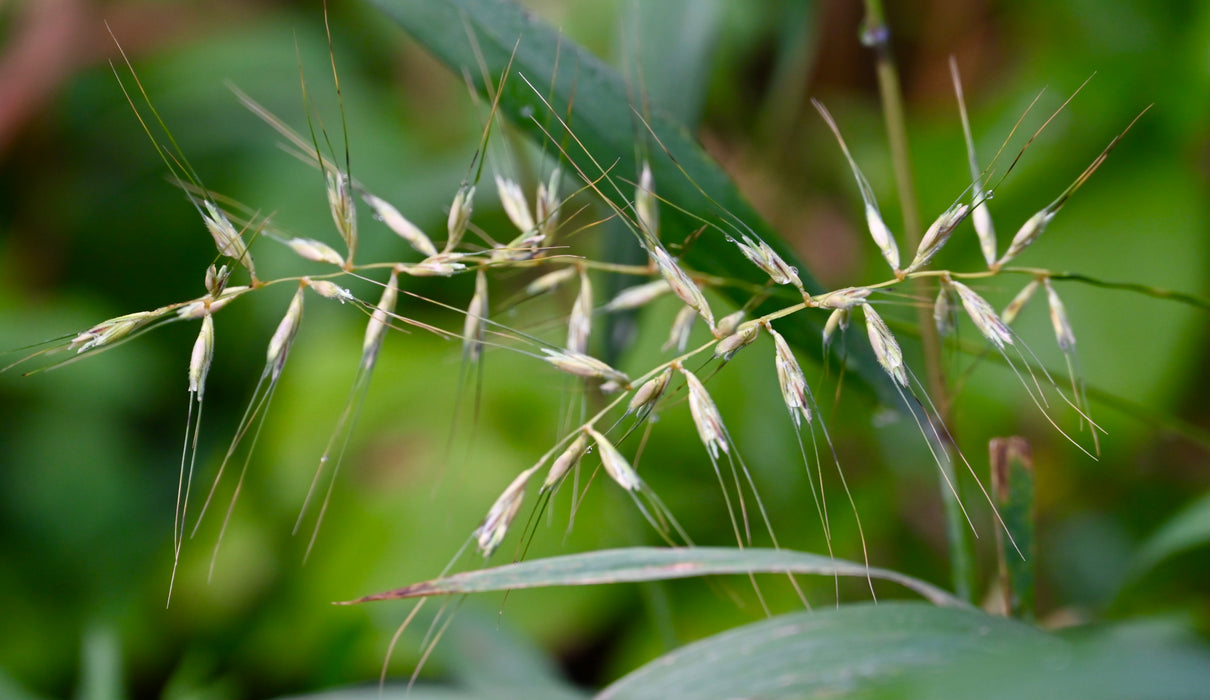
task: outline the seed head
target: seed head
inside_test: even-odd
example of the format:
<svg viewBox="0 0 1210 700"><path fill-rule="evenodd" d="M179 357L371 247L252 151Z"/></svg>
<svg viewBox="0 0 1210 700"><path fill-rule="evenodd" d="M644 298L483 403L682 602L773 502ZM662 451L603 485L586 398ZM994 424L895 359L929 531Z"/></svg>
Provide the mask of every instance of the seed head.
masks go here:
<svg viewBox="0 0 1210 700"><path fill-rule="evenodd" d="M1059 347L1065 353L1073 351L1076 341L1065 307L1051 283L1049 278L1043 278L1043 284L1047 293L1051 320Z"/></svg>
<svg viewBox="0 0 1210 700"><path fill-rule="evenodd" d="M343 171L328 171L326 176L327 186L327 196L332 217L337 229L348 249L348 261L352 261L357 246L358 236L355 204L351 194L349 178Z"/></svg>
<svg viewBox="0 0 1210 700"><path fill-rule="evenodd" d="M348 290L333 283L327 280L313 280L307 279L306 282L308 286L325 298L334 299L338 301L342 304L346 302L354 300L352 293Z"/></svg>
<svg viewBox="0 0 1210 700"><path fill-rule="evenodd" d="M654 193L653 176L649 164L644 162L636 190L634 207L638 226L642 234L650 240L658 240L658 203Z"/></svg>
<svg viewBox="0 0 1210 700"><path fill-rule="evenodd" d="M868 336L876 358L879 363L888 374L902 386L907 387L908 381L901 348L882 318L870 305L866 304L862 306L865 316Z"/></svg>
<svg viewBox="0 0 1210 700"><path fill-rule="evenodd" d="M226 287L230 274L230 270L225 264L217 268L212 264L208 266L205 277L205 286L208 292L212 297L216 297L222 294Z"/></svg>
<svg viewBox="0 0 1210 700"><path fill-rule="evenodd" d="M526 296L536 296L545 293L554 289L577 275L577 268L573 266L567 266L542 275L528 284L525 289Z"/></svg>
<svg viewBox="0 0 1210 700"><path fill-rule="evenodd" d="M742 308L725 316L719 320L714 330L714 332L717 338L724 338L731 335L736 332L740 325L746 317L746 313Z"/></svg>
<svg viewBox="0 0 1210 700"><path fill-rule="evenodd" d="M602 361L588 355L574 352L544 348L542 350L546 355L545 360L559 369L570 374L583 377L600 379L608 381L615 381L622 385L629 385L629 376L611 367Z"/></svg>
<svg viewBox="0 0 1210 700"><path fill-rule="evenodd" d="M1030 217L1017 232L1004 255L995 263L994 267L999 268L1012 260L1040 236L1044 231L1057 212L1049 206Z"/></svg>
<svg viewBox="0 0 1210 700"><path fill-rule="evenodd" d="M508 217L511 221L524 236L532 234L535 230L535 224L524 195L519 184L514 181L497 175L495 179L501 203Z"/></svg>
<svg viewBox="0 0 1210 700"><path fill-rule="evenodd" d="M608 475L623 488L628 491L636 491L642 486L642 482L637 473L629 463L613 445L600 433L592 427L586 427L586 432L597 444L602 461L602 465Z"/></svg>
<svg viewBox="0 0 1210 700"><path fill-rule="evenodd" d="M137 312L107 320L81 333L71 340L67 348L80 353L115 342L144 326L159 316L156 312Z"/></svg>
<svg viewBox="0 0 1210 700"><path fill-rule="evenodd" d="M626 288L611 300L603 307L605 311L612 312L642 307L671 290L670 286L667 280L661 277L660 279Z"/></svg>
<svg viewBox="0 0 1210 700"><path fill-rule="evenodd" d="M225 287L217 297L207 295L181 306L177 311L178 318L186 320L199 319L206 315L215 313L239 296L251 289L245 285Z"/></svg>
<svg viewBox="0 0 1210 700"><path fill-rule="evenodd" d="M553 237L558 225L560 203L558 193L558 188L561 178L561 171L557 167L552 171L548 183L538 183L535 207L538 231L541 236L543 244L548 243Z"/></svg>
<svg viewBox="0 0 1210 700"><path fill-rule="evenodd" d="M392 231L402 238L413 248L418 252L427 257L437 256L438 251L427 235L418 227L404 216L393 206L387 202L367 192L363 197L367 204L371 206L375 217L384 223Z"/></svg>
<svg viewBox="0 0 1210 700"><path fill-rule="evenodd" d="M871 294L870 288L854 288L850 287L833 291L823 295L813 297L813 304L820 308L840 310L849 309L864 302Z"/></svg>
<svg viewBox="0 0 1210 700"><path fill-rule="evenodd" d="M634 413L643 408L656 402L667 387L671 374L671 368L666 368L657 375L643 384L635 392L628 405L627 413Z"/></svg>
<svg viewBox="0 0 1210 700"><path fill-rule="evenodd" d="M764 241L753 241L749 236L745 234L742 241L727 237L739 247L742 253L752 262L766 273L775 284L791 284L802 291L803 286L797 274L797 270L788 264Z"/></svg>
<svg viewBox="0 0 1210 700"><path fill-rule="evenodd" d="M267 351L267 366L270 370L272 380L276 380L284 367L289 350L297 334L301 321L303 309L303 288L301 284L292 299L286 313L279 324L269 343Z"/></svg>
<svg viewBox="0 0 1210 700"><path fill-rule="evenodd" d="M447 221L448 238L444 248L444 252L449 252L455 249L460 242L467 228L473 209L473 200L475 192L475 186L463 184L456 194L450 209Z"/></svg>
<svg viewBox="0 0 1210 700"><path fill-rule="evenodd" d="M1013 338L1010 330L985 300L964 284L952 279L950 283L957 293L967 313L981 333L999 349L1003 350L1004 346L1013 344Z"/></svg>
<svg viewBox="0 0 1210 700"><path fill-rule="evenodd" d="M326 244L316 240L300 238L294 238L287 241L287 245L296 253L306 259L314 261L327 263L343 267L345 262L342 256Z"/></svg>
<svg viewBox="0 0 1210 700"><path fill-rule="evenodd" d="M486 275L482 267L476 273L475 289L467 310L464 323L463 340L463 355L471 362L477 362L482 353L485 328L484 323L488 310L488 292Z"/></svg>
<svg viewBox="0 0 1210 700"><path fill-rule="evenodd" d="M698 312L706 321L709 327L713 330L715 326L714 317L700 289L684 271L673 259L662 246L653 242L648 247L648 252L661 274L668 283L673 292L683 301Z"/></svg>
<svg viewBox="0 0 1210 700"><path fill-rule="evenodd" d="M678 368L685 379L688 387L690 412L702 442L713 459L717 459L719 452L729 453L729 446L721 416L714 402L700 381L693 373L682 366Z"/></svg>
<svg viewBox="0 0 1210 700"><path fill-rule="evenodd" d="M834 336L837 330L843 331L847 329L849 322L850 312L850 308L838 308L833 310L826 322L822 335L823 345L825 351L829 347Z"/></svg>
<svg viewBox="0 0 1210 700"><path fill-rule="evenodd" d="M505 489L493 504L484 519L473 534L484 557L490 556L503 540L511 523L515 519L523 500L525 488L532 475L542 466L540 462L517 476Z"/></svg>
<svg viewBox="0 0 1210 700"><path fill-rule="evenodd" d="M944 280L939 286L938 294L934 304L933 315L934 321L939 334L943 337L951 335L954 329L954 309L952 303L952 292L948 284Z"/></svg>
<svg viewBox="0 0 1210 700"><path fill-rule="evenodd" d="M400 266L400 270L414 277L448 277L466 268L465 264L456 261L463 256L459 253L443 253L427 258L419 263Z"/></svg>
<svg viewBox="0 0 1210 700"><path fill-rule="evenodd" d="M587 446L587 437L582 431L552 464L541 487L541 492L547 491L558 485L569 470L578 462Z"/></svg>
<svg viewBox="0 0 1210 700"><path fill-rule="evenodd" d="M366 329L363 344L362 367L367 368L372 366L376 360L396 305L398 294L398 273L393 269L379 301L372 314Z"/></svg>
<svg viewBox="0 0 1210 700"><path fill-rule="evenodd" d="M580 270L580 289L570 314L568 327L567 348L573 352L587 354L589 336L591 331L593 304L593 298L591 282L586 270Z"/></svg>
<svg viewBox="0 0 1210 700"><path fill-rule="evenodd" d="M682 306L678 312L671 327L669 337L661 349L665 351L675 348L677 353L682 353L686 350L692 327L698 315L694 308L687 306Z"/></svg>
<svg viewBox="0 0 1210 700"><path fill-rule="evenodd" d="M782 396L795 426L799 427L803 421L810 423L812 419L810 393L801 367L782 335L775 330L769 324L766 328L775 341L775 363Z"/></svg>
<svg viewBox="0 0 1210 700"><path fill-rule="evenodd" d="M249 251L239 232L234 227L224 212L217 207L213 202L207 200L203 203L206 210L203 214L204 221L215 242L220 254L234 259L247 268L252 276L256 277L251 256Z"/></svg>
<svg viewBox="0 0 1210 700"><path fill-rule="evenodd" d="M968 205L961 203L956 203L938 217L928 229L922 238L915 257L910 265L904 271L911 272L926 266L940 249L945 245L953 231L965 218L969 211Z"/></svg>
<svg viewBox="0 0 1210 700"><path fill-rule="evenodd" d="M214 324L212 315L205 315L202 320L202 325L192 351L188 375L190 393L196 394L199 403L203 400L206 378L212 362L214 353Z"/></svg>
<svg viewBox="0 0 1210 700"><path fill-rule="evenodd" d="M983 193L977 185L972 194L973 208L971 212L972 223L980 243L981 250L989 267L995 266L997 253L995 228L986 203L991 196L991 192Z"/></svg>
<svg viewBox="0 0 1210 700"><path fill-rule="evenodd" d="M1001 317L1005 324L1012 324L1024 306L1030 299L1039 286L1038 280L1035 278L1028 283L1014 298L1005 308L1001 315Z"/></svg>
<svg viewBox="0 0 1210 700"><path fill-rule="evenodd" d="M715 358L720 358L725 362L730 360L739 350L755 341L759 333L761 325L753 320L740 326L735 332L719 341L715 348L714 354Z"/></svg>

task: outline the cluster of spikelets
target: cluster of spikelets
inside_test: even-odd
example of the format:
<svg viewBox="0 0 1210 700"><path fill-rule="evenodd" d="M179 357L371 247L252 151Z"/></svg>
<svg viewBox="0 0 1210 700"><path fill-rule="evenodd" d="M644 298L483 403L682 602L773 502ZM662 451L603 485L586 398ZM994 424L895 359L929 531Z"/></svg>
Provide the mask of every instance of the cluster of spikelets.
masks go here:
<svg viewBox="0 0 1210 700"><path fill-rule="evenodd" d="M803 428L809 434L816 471L820 468L818 434L834 459L835 454L800 363L774 323L791 323L797 314L828 313L822 337L826 349L860 315L874 357L910 406L938 463L948 458L942 426L923 388L905 363L900 344L875 306L877 295L909 280L930 276L940 283L934 314L939 332L952 334L960 310L1017 374L1043 413L1048 413L1042 385L1056 385L1048 375L1039 381L1030 354L1009 325L1036 291L1044 289L1058 342L1073 380L1069 396L1057 391L1096 435L1078 379L1074 332L1047 270L1007 266L1039 237L1069 196L1101 164L1116 139L1061 196L1025 222L1000 254L987 205L992 193L985 183L991 169L979 170L963 110L973 182L965 196L942 213L926 231L908 264L902 266L899 245L882 217L872 189L852 157L831 115L817 103L821 115L835 134L856 179L870 236L892 271L888 280L809 295L796 271L766 243L747 232L708 230L701 235L727 237L738 254L768 275L769 286L787 286L801 299L772 313L750 320L742 310L717 317L704 291L718 280L696 273L660 242L657 188L646 164L635 179L631 207L613 211L630 226L649 258L648 264L626 268L568 255L559 249L560 226L570 198L559 195L565 178L557 167L537 186L532 208L520 184L502 175L495 178L498 197L515 230L498 242L471 222L478 182L464 183L453 197L441 245L389 203L371 193L341 168L243 95L246 102L300 148L322 171L334 226L343 244L343 252L319 240L281 235L268 219L239 220L203 188L192 199L222 258L205 271L205 293L197 298L105 321L36 354L70 350L77 357L107 350L167 322L200 321L188 369L189 410L174 533L177 556L183 541L206 382L215 351L215 316L232 301L270 285L295 284L297 288L268 344L263 372L196 522L201 521L226 467L246 437L251 441L227 514L229 518L262 423L300 327L309 290L322 299L361 307L369 317L351 398L323 454L298 520L300 525L328 467L328 495L349 438L356 403L363 396L388 331L407 324L462 341L465 361L477 362L487 346L520 351L597 387L608 399L601 408L568 433L506 487L471 537L485 557L498 549L519 511L530 482L544 470L539 495L550 498L587 454L594 451L605 474L628 494L665 539L691 542L617 445L651 414L683 398L724 494L738 544L752 542L745 491L749 491L767 527L769 523L751 476L701 376L705 367L721 366L764 334L771 338L781 398L803 447ZM593 315L637 309L670 294L682 304L665 347L674 357L633 377L589 354ZM532 297L575 282L580 286L568 314L566 341L556 345L495 323L489 298L490 278L501 270L540 270L524 291ZM460 331L436 328L397 311L403 278L448 277L472 273L476 279ZM418 261L354 263L359 241L359 211L363 207L415 251ZM331 266L329 273L267 280L258 279L250 245L278 241L303 259ZM930 268L936 254L969 218L988 265L984 270L961 273ZM1001 313L964 282L1007 273L1028 274L1031 280ZM636 283L601 304L591 282L596 268L632 275ZM337 282L347 278L367 279L385 271L378 302L359 299ZM690 332L699 318L709 331L709 340L690 350ZM248 284L229 285L234 270L246 269ZM807 449L802 449L813 493L816 488ZM327 505L326 496L315 520L316 531ZM827 535L827 517L817 497L816 502ZM597 186L581 172L587 190Z"/></svg>

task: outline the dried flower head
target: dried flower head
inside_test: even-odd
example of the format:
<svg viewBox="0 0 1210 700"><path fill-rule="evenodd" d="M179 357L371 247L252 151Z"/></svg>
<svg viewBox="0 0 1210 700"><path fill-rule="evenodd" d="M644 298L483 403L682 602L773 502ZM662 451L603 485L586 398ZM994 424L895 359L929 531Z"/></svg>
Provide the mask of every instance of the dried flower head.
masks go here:
<svg viewBox="0 0 1210 700"><path fill-rule="evenodd" d="M490 556L504 539L508 528L518 513L523 500L525 488L532 475L542 466L540 462L517 476L504 490L493 504L484 519L472 534L485 558Z"/></svg>
<svg viewBox="0 0 1210 700"><path fill-rule="evenodd" d="M367 192L362 196L373 211L375 218L381 221L393 232L405 240L411 247L424 256L429 257L438 255L438 251L427 235L418 227L404 216L391 204Z"/></svg>

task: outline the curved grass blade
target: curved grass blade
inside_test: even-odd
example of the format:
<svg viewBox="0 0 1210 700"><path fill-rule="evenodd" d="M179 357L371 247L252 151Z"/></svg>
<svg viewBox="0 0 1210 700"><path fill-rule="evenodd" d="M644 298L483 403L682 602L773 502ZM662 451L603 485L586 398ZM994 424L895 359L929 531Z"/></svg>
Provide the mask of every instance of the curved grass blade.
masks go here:
<svg viewBox="0 0 1210 700"><path fill-rule="evenodd" d="M543 587L648 581L728 574L781 573L837 576L872 577L897 583L919 594L937 605L964 607L966 603L933 585L897 572L815 554L780 549L695 547L687 548L634 547L552 557L456 574L340 603L351 604L374 601Z"/></svg>

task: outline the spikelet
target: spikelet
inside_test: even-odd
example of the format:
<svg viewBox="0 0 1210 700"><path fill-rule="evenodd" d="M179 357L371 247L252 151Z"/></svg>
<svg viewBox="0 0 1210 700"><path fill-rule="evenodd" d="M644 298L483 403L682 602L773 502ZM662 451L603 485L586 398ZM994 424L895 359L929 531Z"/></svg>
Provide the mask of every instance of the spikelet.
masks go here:
<svg viewBox="0 0 1210 700"><path fill-rule="evenodd" d="M593 296L591 283L587 271L583 269L580 272L580 289L571 311L568 324L567 347L570 351L581 354L586 354L588 350L588 342L591 331L593 304Z"/></svg>
<svg viewBox="0 0 1210 700"><path fill-rule="evenodd" d="M657 375L640 386L632 396L627 409L627 414L634 413L646 407L654 404L660 397L668 385L671 375L671 368L666 367Z"/></svg>
<svg viewBox="0 0 1210 700"><path fill-rule="evenodd" d="M448 277L467 268L466 264L457 261L463 256L458 253L442 253L415 264L400 266L400 270L414 277Z"/></svg>
<svg viewBox="0 0 1210 700"><path fill-rule="evenodd" d="M817 296L812 299L812 304L820 308L839 310L847 310L864 303L871 293L870 288L854 288L850 287L833 291L826 294Z"/></svg>
<svg viewBox="0 0 1210 700"><path fill-rule="evenodd" d="M473 209L473 200L475 192L475 186L463 184L459 189L452 203L447 220L447 229L448 237L443 252L451 252L458 246L467 228Z"/></svg>
<svg viewBox="0 0 1210 700"><path fill-rule="evenodd" d="M640 308L672 290L667 280L662 278L630 287L623 290L603 306L605 311L610 312Z"/></svg>
<svg viewBox="0 0 1210 700"><path fill-rule="evenodd" d="M315 240L302 238L292 238L286 243L296 254L308 260L327 263L343 267L345 262L342 256L327 244Z"/></svg>
<svg viewBox="0 0 1210 700"><path fill-rule="evenodd" d="M1050 281L1048 277L1043 279L1042 283L1047 293L1050 316L1058 345L1065 354L1074 350L1076 341L1065 307Z"/></svg>
<svg viewBox="0 0 1210 700"><path fill-rule="evenodd" d="M374 365L393 314L398 295L398 272L393 269L378 303L372 313L364 335L361 365L363 370L367 370Z"/></svg>
<svg viewBox="0 0 1210 700"><path fill-rule="evenodd" d="M202 325L192 351L188 372L189 392L195 394L198 402L202 402L206 380L214 355L214 324L212 315L207 314L202 320Z"/></svg>
<svg viewBox="0 0 1210 700"><path fill-rule="evenodd" d="M99 347L111 344L127 336L134 331L140 329L162 314L147 311L128 314L104 321L76 335L68 344L68 349L81 353Z"/></svg>
<svg viewBox="0 0 1210 700"><path fill-rule="evenodd" d="M546 492L556 487L572 467L576 465L584 453L587 446L587 438L584 432L580 432L567 448L553 461L539 492Z"/></svg>
<svg viewBox="0 0 1210 700"><path fill-rule="evenodd" d="M694 374L682 366L676 367L684 377L688 387L690 412L702 443L706 448L712 459L717 459L720 451L729 454L729 445L720 413L704 386Z"/></svg>
<svg viewBox="0 0 1210 700"><path fill-rule="evenodd" d="M375 218L381 221L393 232L405 240L411 247L424 256L430 257L438 255L438 251L427 235L418 227L404 216L391 204L367 192L363 198L373 211Z"/></svg>
<svg viewBox="0 0 1210 700"><path fill-rule="evenodd" d="M961 203L955 203L938 217L925 233L922 238L915 257L912 262L903 272L908 273L913 272L926 266L940 249L945 245L953 231L965 218L969 211L968 205Z"/></svg>
<svg viewBox="0 0 1210 700"><path fill-rule="evenodd" d="M746 313L742 308L725 316L719 320L714 330L714 332L717 338L724 338L729 336L736 332L740 325L746 317Z"/></svg>
<svg viewBox="0 0 1210 700"><path fill-rule="evenodd" d="M986 203L991 197L991 193L982 189L982 177L979 167L956 61L952 56L950 62L951 72L960 113L972 181L971 194L972 208L970 214L983 255L989 267L996 265L997 248L996 236L992 219L988 211Z"/></svg>
<svg viewBox="0 0 1210 700"><path fill-rule="evenodd" d="M541 237L541 244L547 244L552 240L559 223L559 206L558 187L563 173L556 167L552 172L547 183L538 183L535 206L537 230Z"/></svg>
<svg viewBox="0 0 1210 700"><path fill-rule="evenodd" d="M203 214L204 221L215 242L219 254L232 258L247 268L254 280L256 276L252 258L248 249L240 234L235 228L225 214L212 202L208 200L203 203L206 210Z"/></svg>
<svg viewBox="0 0 1210 700"><path fill-rule="evenodd" d="M514 181L497 175L495 179L500 200L507 216L521 233L523 237L530 235L535 231L535 223L523 193L519 184Z"/></svg>
<svg viewBox="0 0 1210 700"><path fill-rule="evenodd" d="M1037 239L1044 231L1057 212L1049 206L1030 217L1016 233L1004 255L991 268L998 269L1013 259Z"/></svg>
<svg viewBox="0 0 1210 700"><path fill-rule="evenodd" d="M215 313L235 299L250 290L249 285L226 286L221 293L216 297L209 294L180 306L176 311L178 318L186 320L199 319L205 315ZM158 311L153 314L159 315Z"/></svg>
<svg viewBox="0 0 1210 700"><path fill-rule="evenodd" d="M802 422L810 423L812 419L809 396L810 392L800 365L782 335L766 323L765 328L773 338L775 345L775 363L782 396L796 428L801 426Z"/></svg>
<svg viewBox="0 0 1210 700"><path fill-rule="evenodd" d="M634 205L636 219L641 235L652 241L658 240L658 203L654 193L653 176L649 164L644 161L636 191Z"/></svg>
<svg viewBox="0 0 1210 700"><path fill-rule="evenodd" d="M736 352L755 341L761 327L759 323L754 320L739 326L734 333L724 338L715 346L714 357L720 358L725 362L730 360Z"/></svg>
<svg viewBox="0 0 1210 700"><path fill-rule="evenodd" d="M488 296L487 279L484 271L481 267L476 273L475 288L465 316L463 335L463 356L470 362L477 362L482 354L485 329L484 321L488 312Z"/></svg>
<svg viewBox="0 0 1210 700"><path fill-rule="evenodd" d="M358 234L355 204L351 194L350 184L348 176L340 171L328 171L326 175L328 201L331 214L336 227L348 249L347 260L348 264L352 264L358 241Z"/></svg>
<svg viewBox="0 0 1210 700"><path fill-rule="evenodd" d="M871 186L855 162L833 118L824 106L813 98L812 102L836 137L855 177L863 202L868 229L874 242L893 271L898 272L900 259L898 248L893 235L883 220Z"/></svg>
<svg viewBox="0 0 1210 700"><path fill-rule="evenodd" d="M746 233L741 241L729 236L727 238L739 247L744 256L766 273L774 283L782 285L790 284L803 292L803 285L797 274L797 270L788 264L764 241L753 241Z"/></svg>
<svg viewBox="0 0 1210 700"><path fill-rule="evenodd" d="M525 295L531 297L546 293L556 288L577 275L578 269L574 266L567 266L542 275L531 282L524 288Z"/></svg>
<svg viewBox="0 0 1210 700"><path fill-rule="evenodd" d="M877 312L868 304L864 304L863 308L867 329L867 333L877 361L890 376L903 387L908 387L908 379L901 349L885 322Z"/></svg>
<svg viewBox="0 0 1210 700"><path fill-rule="evenodd" d="M668 253L664 248L657 243L653 242L647 248L650 256L655 263L659 272L668 283L671 289L679 298L696 311L705 319L712 332L716 329L713 315L700 289Z"/></svg>
<svg viewBox="0 0 1210 700"><path fill-rule="evenodd" d="M822 333L822 341L825 354L837 331L843 331L847 330L851 311L850 308L837 308L829 315Z"/></svg>
<svg viewBox="0 0 1210 700"><path fill-rule="evenodd" d="M637 473L630 464L612 444L600 433L590 426L585 428L586 432L595 442L598 447L603 467L608 475L625 490L634 492L642 486L642 482Z"/></svg>
<svg viewBox="0 0 1210 700"><path fill-rule="evenodd" d="M518 513L523 500L525 488L532 475L543 465L539 462L517 476L504 490L491 507L484 519L472 535L484 557L489 557L504 539L508 528Z"/></svg>
<svg viewBox="0 0 1210 700"><path fill-rule="evenodd" d="M949 285L943 280L939 287L933 310L934 323L940 336L946 337L952 334L954 330L955 313L952 302L952 291Z"/></svg>
<svg viewBox="0 0 1210 700"><path fill-rule="evenodd" d="M1039 285L1039 281L1035 278L1028 283L1014 298L1005 308L1001 315L1001 317L1005 324L1012 324L1024 306L1032 297Z"/></svg>
<svg viewBox="0 0 1210 700"><path fill-rule="evenodd" d="M300 285L292 299L284 316L270 340L267 351L267 368L269 369L271 381L275 382L283 369L287 358L288 352L298 331L301 322L303 309L304 286Z"/></svg>
<svg viewBox="0 0 1210 700"><path fill-rule="evenodd" d="M1012 332L985 300L964 284L955 280L950 280L950 284L957 293L966 311L982 335L994 344L998 349L1003 350L1005 346L1013 344Z"/></svg>
<svg viewBox="0 0 1210 700"><path fill-rule="evenodd" d="M205 276L205 286L209 294L213 297L217 297L221 295L225 289L230 276L230 270L226 265L222 265L217 268L212 264L208 266Z"/></svg>
<svg viewBox="0 0 1210 700"><path fill-rule="evenodd" d="M336 300L343 304L349 301L353 301L354 297L348 289L341 287L327 280L311 280L308 278L304 278L304 282L313 290L325 298Z"/></svg>
<svg viewBox="0 0 1210 700"><path fill-rule="evenodd" d="M588 355L567 351L544 348L541 351L547 355L543 359L564 372L578 376L616 382L624 386L629 385L629 376L611 367L602 361Z"/></svg>
<svg viewBox="0 0 1210 700"><path fill-rule="evenodd" d="M668 339L661 348L662 352L675 348L677 353L682 353L686 350L693 324L698 316L697 312L692 307L682 306L673 320Z"/></svg>

